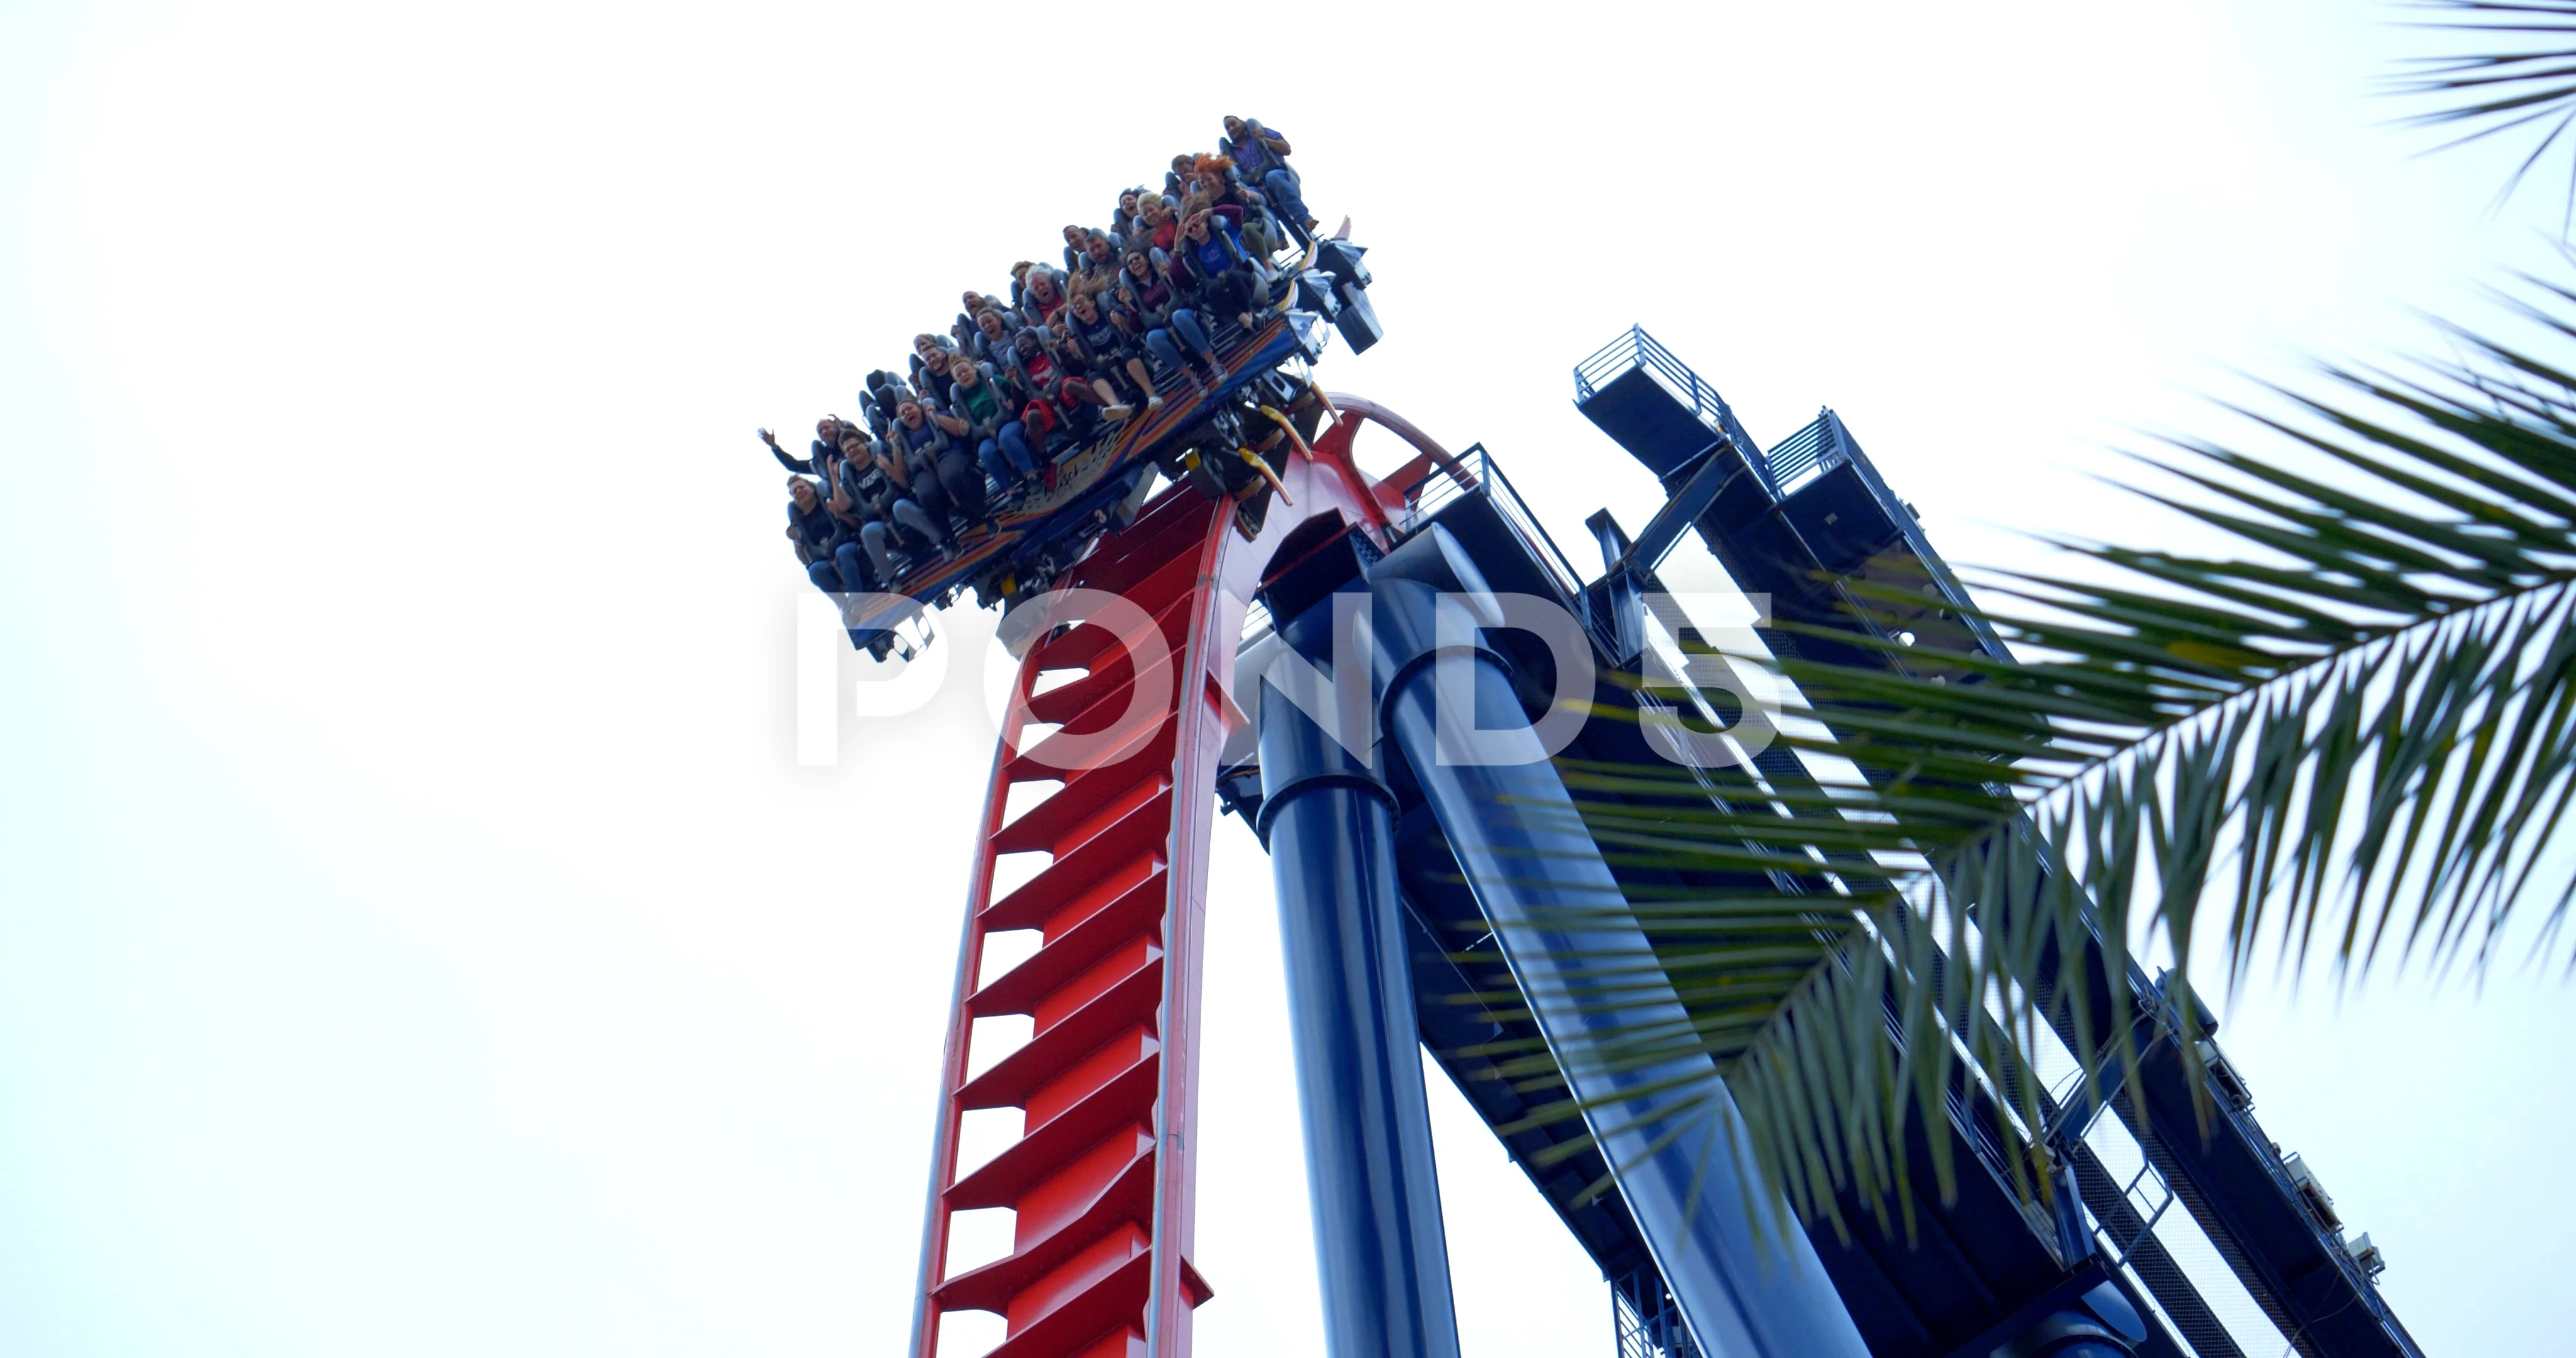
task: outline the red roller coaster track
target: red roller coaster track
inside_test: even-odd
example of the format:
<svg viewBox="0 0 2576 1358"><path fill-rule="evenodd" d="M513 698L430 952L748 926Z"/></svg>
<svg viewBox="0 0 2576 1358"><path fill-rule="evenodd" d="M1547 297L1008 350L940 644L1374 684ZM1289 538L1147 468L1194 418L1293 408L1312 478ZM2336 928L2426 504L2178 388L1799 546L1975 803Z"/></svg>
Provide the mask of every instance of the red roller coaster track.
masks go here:
<svg viewBox="0 0 2576 1358"><path fill-rule="evenodd" d="M1247 539L1229 505L1182 486L1159 495L1127 530L1103 537L1063 583L1128 601L1051 630L1022 657L991 776L972 875L943 1075L912 1355L936 1358L943 1313L979 1309L1004 1316L1007 1336L993 1358L1187 1358L1193 1308L1211 1295L1192 1263L1201 930L1219 751L1240 717L1233 668L1248 602L1273 554L1298 524L1335 512L1380 543L1435 467L1457 471L1449 455L1406 421L1364 400L1339 395L1310 455L1291 457L1258 532ZM1013 1249L1005 1258L951 1273L948 1264L952 1213L994 1207L1015 1211ZM993 1158L959 1173L960 1123L969 1110L1021 1109L1021 1136ZM1421 454L1383 482L1359 473L1349 451L1362 422L1384 424ZM999 1015L1030 1015L1032 1038L971 1077L975 1021ZM1038 950L999 976L983 979L985 944L994 932L1040 930ZM1035 851L1051 855L1038 875L997 897L992 888L996 856ZM1006 810L1015 784L1059 780L1061 789L1013 817ZM1040 675L1070 669L1083 675L1038 693ZM1059 729L1023 746L1024 732L1045 723Z"/></svg>

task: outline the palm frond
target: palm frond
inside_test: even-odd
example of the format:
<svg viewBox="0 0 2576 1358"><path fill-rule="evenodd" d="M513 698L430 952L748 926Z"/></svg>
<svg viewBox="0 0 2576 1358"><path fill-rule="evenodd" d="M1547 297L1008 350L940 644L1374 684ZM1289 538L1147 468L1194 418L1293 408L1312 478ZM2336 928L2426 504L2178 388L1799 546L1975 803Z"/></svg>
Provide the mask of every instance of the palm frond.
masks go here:
<svg viewBox="0 0 2576 1358"><path fill-rule="evenodd" d="M1948 1123L1982 1108L2006 1146L2032 1147L2048 1112L2033 1072L2041 1034L2054 1029L2086 1063L2139 1059L2129 993L2086 997L2088 954L2111 979L2130 975L2130 947L2155 943L2172 965L2164 989L2191 1052L2198 941L2216 940L2229 985L2266 962L2353 978L2376 967L2488 965L2508 924L2535 909L2550 940L2576 892L2567 855L2550 852L2576 782L2576 374L2524 347L2459 335L2469 358L2400 372L2328 368L2324 396L2281 391L2287 414L2246 413L2268 450L2185 438L2149 459L2175 489L2147 495L2232 551L2061 540L2098 578L2001 572L1985 577L1979 616L2012 646L2021 663L1941 653L1939 678L1918 672L1902 642L1874 642L1890 669L1732 654L1793 684L1827 733L1777 737L1789 748L1851 760L1868 785L1804 789L1737 779L1714 797L1701 771L1569 765L1589 831L1606 852L1682 875L1774 884L1631 900L1694 1020L1687 1031L1642 1032L1600 1058L1646 1069L1686 1048L1715 1058L1767 1175L1801 1214L1846 1225L1837 1196L1904 1200L1908 1127L1931 1134L1936 1175L1949 1191ZM2552 346L2576 340L2576 292L2534 283L2523 304ZM1615 1007L1624 977L1603 973L1576 1000ZM2040 1196L2051 1190L2015 1159L2002 1168Z"/></svg>
<svg viewBox="0 0 2576 1358"><path fill-rule="evenodd" d="M2456 131L2437 150L2519 131L2534 138L2529 151L2510 173L2496 200L2500 206L2554 146L2576 151L2576 0L2419 0L2418 7L2441 15L2423 26L2491 39L2504 49L2417 58L2407 62L2387 81L2392 92L2429 101L2435 106L2401 120L2407 123ZM2576 168L2570 168L2569 212L2576 215Z"/></svg>

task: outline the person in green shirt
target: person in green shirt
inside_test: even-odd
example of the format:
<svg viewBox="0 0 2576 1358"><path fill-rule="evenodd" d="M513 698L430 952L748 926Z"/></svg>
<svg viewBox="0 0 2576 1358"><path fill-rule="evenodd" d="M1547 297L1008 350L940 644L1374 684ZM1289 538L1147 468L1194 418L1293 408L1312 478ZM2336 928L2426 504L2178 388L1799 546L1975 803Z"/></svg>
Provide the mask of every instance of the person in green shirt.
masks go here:
<svg viewBox="0 0 2576 1358"><path fill-rule="evenodd" d="M1022 424L1010 418L1009 410L998 388L981 365L961 353L951 360L949 369L952 385L947 407L933 416L945 431L977 449L980 465L1005 492L1036 474L1035 461L1026 442Z"/></svg>

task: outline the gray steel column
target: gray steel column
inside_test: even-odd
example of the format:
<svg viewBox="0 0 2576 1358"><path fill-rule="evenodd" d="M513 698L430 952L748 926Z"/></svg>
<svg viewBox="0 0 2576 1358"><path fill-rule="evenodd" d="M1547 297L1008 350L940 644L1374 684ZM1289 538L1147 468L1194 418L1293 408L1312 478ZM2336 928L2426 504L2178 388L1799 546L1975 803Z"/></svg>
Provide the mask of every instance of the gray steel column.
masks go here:
<svg viewBox="0 0 2576 1358"><path fill-rule="evenodd" d="M1451 593L1453 610L1488 592L1477 569L1449 533L1435 525L1371 568L1378 683L1385 734L1402 750L1578 1099L1650 1250L1702 1349L1711 1358L1867 1358L1867 1350L1804 1231L1755 1220L1747 1190L1757 1171L1744 1146L1744 1126L1709 1057L1699 1053L1639 1065L1621 1046L1688 1031L1689 1018L1556 772L1530 731L1501 662L1463 627L1439 634L1440 594ZM1440 749L1442 689L1483 728L1476 749ZM1450 647L1449 681L1438 672L1443 642Z"/></svg>
<svg viewBox="0 0 2576 1358"><path fill-rule="evenodd" d="M1259 728L1264 798L1260 816L1277 888L1328 1353L1334 1358L1457 1358L1459 1350L1393 848L1392 797L1367 762L1353 757L1275 688L1259 695ZM1281 629L1281 639L1305 655L1329 656L1333 606L1329 596Z"/></svg>

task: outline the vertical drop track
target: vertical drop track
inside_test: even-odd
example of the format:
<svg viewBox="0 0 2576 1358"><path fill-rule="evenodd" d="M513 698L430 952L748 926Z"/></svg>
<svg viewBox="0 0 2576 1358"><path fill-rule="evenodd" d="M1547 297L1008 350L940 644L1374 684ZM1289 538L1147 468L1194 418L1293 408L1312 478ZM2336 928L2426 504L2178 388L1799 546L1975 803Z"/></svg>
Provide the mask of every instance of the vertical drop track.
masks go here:
<svg viewBox="0 0 2576 1358"><path fill-rule="evenodd" d="M1191 1263L1201 943L1218 755L1241 713L1232 697L1233 665L1247 603L1273 550L1299 521L1332 510L1378 536L1421 472L1372 486L1348 461L1349 442L1362 418L1376 419L1446 461L1411 427L1364 402L1335 398L1345 409L1308 456L1293 459L1254 539L1237 530L1235 507L1182 487L1162 494L1130 528L1104 537L1062 584L1117 596L1136 606L1052 630L1029 647L1018 671L980 827L947 1044L911 1355L937 1358L941 1316L962 1309L1001 1313L1007 1334L990 1358L1188 1358L1192 1309L1211 1294ZM988 1264L949 1271L951 1213L994 1208L1016 1213L1011 1253ZM960 1174L960 1131L966 1113L1020 1109L1019 1139ZM1029 1042L970 1076L976 1021L1011 1014L1032 1018ZM986 977L985 948L993 933L1036 929L1041 945L1018 965ZM993 891L997 855L1047 852L1048 865L1015 889ZM1022 783L1058 780L1062 787L1014 816L1012 790ZM1069 669L1082 676L1039 692L1040 676ZM1026 741L1033 723L1060 729Z"/></svg>

